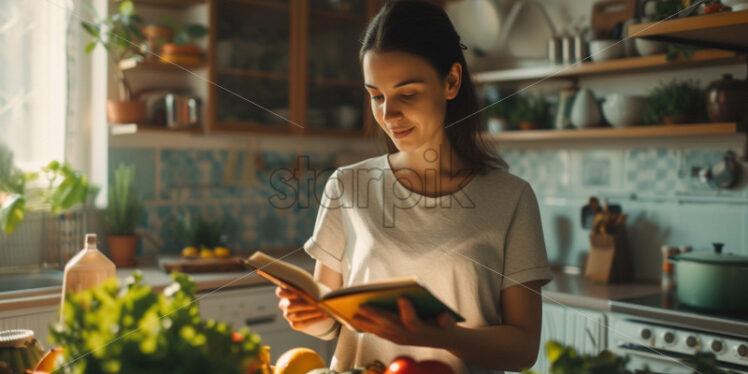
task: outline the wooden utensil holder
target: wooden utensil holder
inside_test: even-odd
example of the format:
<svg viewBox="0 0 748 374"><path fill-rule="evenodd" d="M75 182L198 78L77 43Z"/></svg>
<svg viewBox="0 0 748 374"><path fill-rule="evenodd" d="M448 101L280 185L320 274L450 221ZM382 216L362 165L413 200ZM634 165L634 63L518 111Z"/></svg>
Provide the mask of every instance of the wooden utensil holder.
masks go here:
<svg viewBox="0 0 748 374"><path fill-rule="evenodd" d="M590 234L590 252L588 256L584 274L586 278L596 282L605 283L615 283L633 280L633 269L631 253L630 253L626 230L622 228L614 234L608 234L594 233Z"/></svg>

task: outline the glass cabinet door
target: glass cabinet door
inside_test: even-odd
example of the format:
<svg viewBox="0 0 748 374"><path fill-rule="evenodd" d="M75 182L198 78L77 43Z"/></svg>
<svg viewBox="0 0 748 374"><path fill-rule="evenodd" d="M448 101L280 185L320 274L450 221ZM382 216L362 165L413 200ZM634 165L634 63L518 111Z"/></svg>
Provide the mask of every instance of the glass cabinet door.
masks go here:
<svg viewBox="0 0 748 374"><path fill-rule="evenodd" d="M216 0L215 14L217 33L214 47L215 81L219 87L215 87L215 127L219 129L244 130L288 130L291 125L288 120L290 113L289 95L290 67L289 49L290 41L290 9L288 0Z"/></svg>
<svg viewBox="0 0 748 374"><path fill-rule="evenodd" d="M358 55L361 35L367 23L367 1L357 0L309 0L309 7L307 47L308 52L307 65L307 88L305 124L309 131L324 130L358 131L363 129L365 105L365 93Z"/></svg>

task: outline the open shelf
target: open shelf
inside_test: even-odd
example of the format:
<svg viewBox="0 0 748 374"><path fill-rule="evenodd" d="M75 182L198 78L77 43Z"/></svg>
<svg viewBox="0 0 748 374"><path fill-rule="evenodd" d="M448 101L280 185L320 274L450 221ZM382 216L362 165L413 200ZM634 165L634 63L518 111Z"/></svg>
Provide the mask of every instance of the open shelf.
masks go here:
<svg viewBox="0 0 748 374"><path fill-rule="evenodd" d="M628 37L638 37L669 42L674 42L715 48L726 49L748 53L748 10L733 12L727 12L691 17L679 18L666 21L646 23L633 25L629 28Z"/></svg>
<svg viewBox="0 0 748 374"><path fill-rule="evenodd" d="M129 123L131 124L110 124L109 126L111 135L121 135L134 134L144 132L186 133L198 134L203 132L202 126L196 126L188 128L184 128L172 129L164 126L143 124Z"/></svg>
<svg viewBox="0 0 748 374"><path fill-rule="evenodd" d="M274 72L270 72L258 70L254 70L231 68L221 68L216 70L218 74L232 75L245 77L258 78L263 78L277 80L288 80L289 78L288 74Z"/></svg>
<svg viewBox="0 0 748 374"><path fill-rule="evenodd" d="M206 68L207 64L174 64L162 62L151 62L147 61L139 62L129 59L127 59L120 62L119 67L125 71L144 71L148 70L169 71L184 71L185 69L191 71Z"/></svg>
<svg viewBox="0 0 748 374"><path fill-rule="evenodd" d="M134 0L134 4L141 4L145 5L165 7L172 8L185 8L196 5L205 4L205 0Z"/></svg>
<svg viewBox="0 0 748 374"><path fill-rule="evenodd" d="M560 140L617 139L625 139L665 137L709 136L718 135L731 135L743 132L743 128L736 123L710 123L706 124L663 125L655 126L615 127L559 130L541 130L509 131L498 133L485 133L485 138L490 141L527 141Z"/></svg>
<svg viewBox="0 0 748 374"><path fill-rule="evenodd" d="M345 129L323 128L315 128L307 127L304 131L305 135L317 136L336 137L364 137L364 133L363 129Z"/></svg>
<svg viewBox="0 0 748 374"><path fill-rule="evenodd" d="M230 0L236 3L241 3L258 6L268 8L272 8L278 10L288 10L289 8L288 4L281 3L276 1L264 0Z"/></svg>
<svg viewBox="0 0 748 374"><path fill-rule="evenodd" d="M605 74L629 72L646 72L670 69L674 67L695 67L709 65L745 62L745 58L731 51L709 49L696 51L691 58L686 59L681 56L671 61L667 61L664 54L648 56L625 58L599 62L590 62L573 65L554 65L529 68L522 68L483 72L474 74L474 82L485 83L513 82L546 78L550 79L565 79Z"/></svg>

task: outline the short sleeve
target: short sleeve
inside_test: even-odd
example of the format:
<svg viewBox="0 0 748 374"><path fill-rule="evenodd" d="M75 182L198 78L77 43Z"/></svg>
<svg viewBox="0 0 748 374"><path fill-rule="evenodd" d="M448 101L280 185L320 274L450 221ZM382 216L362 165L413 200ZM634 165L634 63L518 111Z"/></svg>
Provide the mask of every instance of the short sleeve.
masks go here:
<svg viewBox="0 0 748 374"><path fill-rule="evenodd" d="M337 272L342 273L342 268L341 264L346 244L345 234L342 215L342 194L343 190L342 183L339 177L339 170L336 169L328 179L320 200L320 204L312 236L308 239L304 245L304 249L311 257Z"/></svg>
<svg viewBox="0 0 748 374"><path fill-rule="evenodd" d="M528 183L521 193L508 229L504 247L504 277L502 289L531 281L544 280L543 285L553 278L548 262L538 204L536 196Z"/></svg>

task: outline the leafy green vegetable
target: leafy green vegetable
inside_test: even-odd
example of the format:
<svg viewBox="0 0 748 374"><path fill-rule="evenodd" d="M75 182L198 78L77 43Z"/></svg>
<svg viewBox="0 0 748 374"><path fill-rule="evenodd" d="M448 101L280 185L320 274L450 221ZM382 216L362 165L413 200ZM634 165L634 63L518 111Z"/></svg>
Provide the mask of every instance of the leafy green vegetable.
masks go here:
<svg viewBox="0 0 748 374"><path fill-rule="evenodd" d="M196 285L186 274L171 273L175 282L164 290L164 294L154 294L149 286L141 284L142 276L137 270L121 287L114 278L94 289L66 295L62 321L50 329L51 340L63 347L66 365L58 371L65 373L246 373L257 363L261 345L259 336L250 332L246 327L235 333L228 324L200 318L198 307L195 297Z"/></svg>
<svg viewBox="0 0 748 374"><path fill-rule="evenodd" d="M115 171L114 176L114 182L109 191L109 198L108 205L104 212L104 219L108 232L113 235L134 235L135 228L143 212L143 207L140 201L134 184L135 178L135 165L127 166L121 163Z"/></svg>

